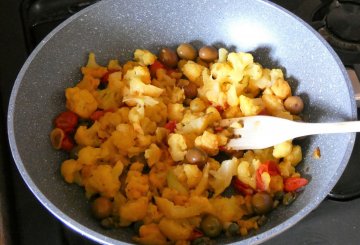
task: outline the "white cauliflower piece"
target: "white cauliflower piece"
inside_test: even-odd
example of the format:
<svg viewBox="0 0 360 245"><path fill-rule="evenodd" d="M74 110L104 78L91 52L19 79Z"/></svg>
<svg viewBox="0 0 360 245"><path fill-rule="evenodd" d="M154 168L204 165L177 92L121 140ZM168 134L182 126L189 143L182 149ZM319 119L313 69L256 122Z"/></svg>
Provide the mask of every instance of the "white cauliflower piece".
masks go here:
<svg viewBox="0 0 360 245"><path fill-rule="evenodd" d="M192 61L187 61L187 63L181 69L183 73L190 81L195 83L199 87L203 85L201 77L202 75L202 73L205 67Z"/></svg>
<svg viewBox="0 0 360 245"><path fill-rule="evenodd" d="M133 95L144 95L153 97L157 98L158 97L162 94L164 90L153 85L144 83L139 79L131 79L129 83L130 90L130 94Z"/></svg>
<svg viewBox="0 0 360 245"><path fill-rule="evenodd" d="M262 99L258 98L249 98L243 95L240 95L239 99L240 101L240 109L244 116L253 116L259 114L264 108L263 102Z"/></svg>
<svg viewBox="0 0 360 245"><path fill-rule="evenodd" d="M129 82L130 81L134 79L140 79L143 83L148 84L152 83L151 82L151 76L149 71L147 67L136 65L138 66L135 66L126 71L125 75L124 76L125 81Z"/></svg>
<svg viewBox="0 0 360 245"><path fill-rule="evenodd" d="M183 119L184 113L184 108L183 104L177 103L174 104L170 103L169 103L167 107L168 116L169 120L176 120L174 121L179 122Z"/></svg>
<svg viewBox="0 0 360 245"><path fill-rule="evenodd" d="M283 79L278 79L272 84L271 89L276 96L281 99L284 99L291 95L291 89L289 84L288 83L288 82Z"/></svg>
<svg viewBox="0 0 360 245"><path fill-rule="evenodd" d="M293 146L291 141L286 141L284 142L274 146L273 155L274 157L279 159L288 156L292 151Z"/></svg>
<svg viewBox="0 0 360 245"><path fill-rule="evenodd" d="M174 161L180 161L184 160L184 157L186 153L187 147L184 136L180 134L170 134L168 138L169 151L171 156Z"/></svg>
<svg viewBox="0 0 360 245"><path fill-rule="evenodd" d="M197 186L199 183L202 177L202 173L200 169L199 169L197 165L189 164L184 164L183 167L183 169L187 178L187 185L189 188L193 188Z"/></svg>
<svg viewBox="0 0 360 245"><path fill-rule="evenodd" d="M150 52L150 51L142 49L136 49L134 53L134 59L137 61L141 64L145 66L152 65L155 61L157 59L155 55Z"/></svg>
<svg viewBox="0 0 360 245"><path fill-rule="evenodd" d="M195 146L203 150L210 155L213 156L219 153L219 144L217 135L209 132L207 131L205 131L202 135L197 137L195 140Z"/></svg>

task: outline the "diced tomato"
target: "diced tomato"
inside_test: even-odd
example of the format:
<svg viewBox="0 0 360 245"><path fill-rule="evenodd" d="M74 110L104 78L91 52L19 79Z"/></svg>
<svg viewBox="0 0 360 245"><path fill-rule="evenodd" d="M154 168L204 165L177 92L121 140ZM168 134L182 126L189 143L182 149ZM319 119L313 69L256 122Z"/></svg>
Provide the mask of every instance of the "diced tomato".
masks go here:
<svg viewBox="0 0 360 245"><path fill-rule="evenodd" d="M298 177L289 177L291 178L286 178L284 181L284 190L288 192L296 191L298 189L308 184L308 180L304 178Z"/></svg>
<svg viewBox="0 0 360 245"><path fill-rule="evenodd" d="M175 132L176 126L176 121L174 120L170 120L172 121L167 122L164 127L170 131L170 133L171 133Z"/></svg>
<svg viewBox="0 0 360 245"><path fill-rule="evenodd" d="M192 241L196 239L204 236L203 232L200 231L196 229L194 229L191 234L189 238L189 241Z"/></svg>
<svg viewBox="0 0 360 245"><path fill-rule="evenodd" d="M76 127L78 123L78 115L73 112L69 111L65 111L65 112L60 113L56 118L54 122L56 128L58 128L62 129L65 133L72 132Z"/></svg>
<svg viewBox="0 0 360 245"><path fill-rule="evenodd" d="M220 132L224 130L224 128L219 126L217 127L215 127L214 130L216 132Z"/></svg>
<svg viewBox="0 0 360 245"><path fill-rule="evenodd" d="M109 70L102 76L100 81L103 83L108 83L108 81L110 74L111 74L118 71L119 70Z"/></svg>
<svg viewBox="0 0 360 245"><path fill-rule="evenodd" d="M254 190L248 185L242 182L236 177L234 177L232 182L235 189L242 194L246 196L247 195L252 195L254 192Z"/></svg>
<svg viewBox="0 0 360 245"><path fill-rule="evenodd" d="M61 145L61 149L65 150L66 151L71 151L74 146L74 144L70 137L67 135L65 135L62 141Z"/></svg>
<svg viewBox="0 0 360 245"><path fill-rule="evenodd" d="M156 76L156 71L159 69L166 69L164 63L163 65L160 61L156 60L155 61L152 65L149 66L151 76L154 77Z"/></svg>

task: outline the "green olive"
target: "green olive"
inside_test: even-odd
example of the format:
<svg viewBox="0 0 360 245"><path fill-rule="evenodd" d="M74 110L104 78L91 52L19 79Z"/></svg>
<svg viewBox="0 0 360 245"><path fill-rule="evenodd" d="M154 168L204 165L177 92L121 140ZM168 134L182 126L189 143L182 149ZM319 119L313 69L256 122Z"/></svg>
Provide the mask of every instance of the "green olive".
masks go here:
<svg viewBox="0 0 360 245"><path fill-rule="evenodd" d="M108 198L104 197L99 197L92 202L91 209L93 214L95 218L102 219L103 219L110 216L112 212L112 203Z"/></svg>
<svg viewBox="0 0 360 245"><path fill-rule="evenodd" d="M208 237L205 236L198 238L192 241L191 244L192 245L212 245L215 243Z"/></svg>
<svg viewBox="0 0 360 245"><path fill-rule="evenodd" d="M185 86L184 87L184 93L186 97L187 98L194 99L197 95L198 94L197 87L195 83L189 82L189 84Z"/></svg>
<svg viewBox="0 0 360 245"><path fill-rule="evenodd" d="M303 108L304 108L304 104L302 99L298 96L289 96L284 102L285 109L289 111L291 114L295 114L296 115L302 112Z"/></svg>
<svg viewBox="0 0 360 245"><path fill-rule="evenodd" d="M203 60L207 62L211 62L217 59L218 57L218 50L212 46L203 46L199 51L199 57Z"/></svg>
<svg viewBox="0 0 360 245"><path fill-rule="evenodd" d="M176 66L177 66L178 60L177 54L172 50L169 48L163 48L160 50L159 59L165 66L172 68Z"/></svg>
<svg viewBox="0 0 360 245"><path fill-rule="evenodd" d="M227 233L231 236L233 236L239 234L239 225L236 223L232 223L228 226L227 231Z"/></svg>
<svg viewBox="0 0 360 245"><path fill-rule="evenodd" d="M191 44L187 43L183 43L178 46L177 51L178 56L182 59L189 60L194 60L196 58L197 54L196 50L195 49Z"/></svg>
<svg viewBox="0 0 360 245"><path fill-rule="evenodd" d="M273 207L273 200L271 196L268 193L264 192L258 192L252 196L252 200L251 200L254 211L258 214L265 214L271 211Z"/></svg>
<svg viewBox="0 0 360 245"><path fill-rule="evenodd" d="M204 151L198 148L195 147L188 150L185 156L185 160L186 159L188 163L200 166L202 166L206 164L208 156L207 155Z"/></svg>
<svg viewBox="0 0 360 245"><path fill-rule="evenodd" d="M222 230L222 226L218 218L212 215L206 215L202 220L200 224L200 226L205 235L209 237L215 237L219 236Z"/></svg>

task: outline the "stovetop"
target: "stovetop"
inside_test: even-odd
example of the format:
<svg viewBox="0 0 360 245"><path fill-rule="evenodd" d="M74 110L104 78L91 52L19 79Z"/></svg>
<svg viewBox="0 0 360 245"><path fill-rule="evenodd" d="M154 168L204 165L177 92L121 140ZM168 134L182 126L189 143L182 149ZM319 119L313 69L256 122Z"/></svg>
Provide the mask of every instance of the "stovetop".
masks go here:
<svg viewBox="0 0 360 245"><path fill-rule="evenodd" d="M60 245L95 245L97 244L68 229L48 212L36 199L28 189L22 180L13 162L8 148L5 123L8 102L12 86L17 74L29 53L35 46L50 30L77 11L97 1L95 0L0 0L0 7L0 150L0 244L8 245L13 244L19 245L32 244L45 245L49 244ZM325 200L312 212L300 222L293 227L265 243L266 244L360 244L360 198L353 198L360 194L360 142L358 134L353 153L345 172L338 183L330 194L329 198ZM360 77L360 19L360 0L273 0L278 4L291 11L306 21L315 29L319 31L332 46L347 67L353 69L353 73Z"/></svg>

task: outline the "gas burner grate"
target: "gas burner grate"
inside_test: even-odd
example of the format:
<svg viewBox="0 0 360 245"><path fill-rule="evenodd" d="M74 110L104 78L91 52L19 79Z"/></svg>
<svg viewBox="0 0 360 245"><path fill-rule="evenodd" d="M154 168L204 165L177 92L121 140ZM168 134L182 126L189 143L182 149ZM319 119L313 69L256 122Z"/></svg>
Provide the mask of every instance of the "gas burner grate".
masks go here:
<svg viewBox="0 0 360 245"><path fill-rule="evenodd" d="M295 13L298 15L308 23L322 35L338 54L345 65L360 64L360 0L304 0Z"/></svg>

